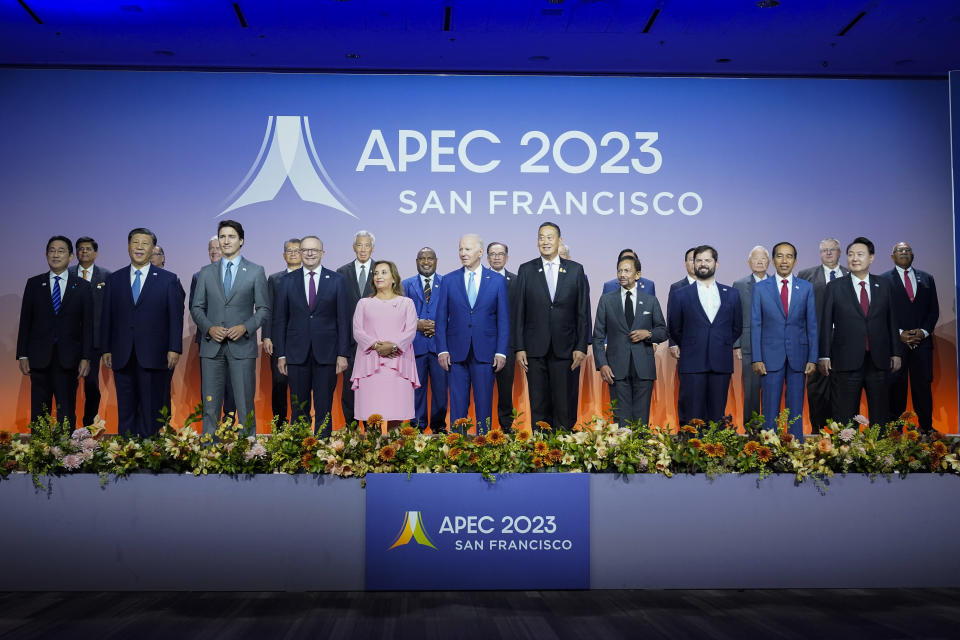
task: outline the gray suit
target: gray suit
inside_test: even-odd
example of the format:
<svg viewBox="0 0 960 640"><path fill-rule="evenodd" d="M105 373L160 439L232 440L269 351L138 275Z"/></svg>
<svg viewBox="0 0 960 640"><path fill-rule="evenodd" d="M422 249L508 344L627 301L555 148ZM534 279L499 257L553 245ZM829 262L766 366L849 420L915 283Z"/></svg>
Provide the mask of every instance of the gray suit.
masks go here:
<svg viewBox="0 0 960 640"><path fill-rule="evenodd" d="M607 364L613 370L614 384L610 386L611 399L616 399L615 415L619 421L648 423L653 382L656 378L656 368L653 345L668 340L666 324L658 300L653 296L633 290L637 298L633 326L627 327L620 287L614 291L600 296L593 332L593 351L596 366L598 370ZM651 330L651 336L645 341L634 343L629 340L629 331L642 329Z"/></svg>
<svg viewBox="0 0 960 640"><path fill-rule="evenodd" d="M216 430L226 382L225 378L228 370L236 401L238 420L255 431L254 402L256 379L256 359L258 354L257 331L270 317L269 297L264 268L241 257L237 267L229 294L225 296L221 271L222 260L203 267L198 274L197 283L190 312L199 330L203 405L203 428L205 433L212 433ZM236 341L226 340L219 344L210 337L209 330L212 326L230 327L239 324L245 325L246 333Z"/></svg>
<svg viewBox="0 0 960 640"><path fill-rule="evenodd" d="M834 413L832 405L836 391L837 376L822 376L818 369L807 376L807 394L808 410L812 426L815 433L826 424L827 419ZM823 307L827 282L822 263L813 267L797 272L796 276L812 283L814 287L814 297L818 323ZM847 268L838 265L841 276L850 273ZM818 326L821 331L824 329Z"/></svg>
<svg viewBox="0 0 960 640"><path fill-rule="evenodd" d="M755 279L752 273L745 277L737 280L732 285L739 291L741 304L743 321L741 337L734 344L734 348L741 348L741 361L743 396L743 419L746 423L754 412L759 414L761 410L761 378L753 373L752 364L751 331L750 330L752 293Z"/></svg>

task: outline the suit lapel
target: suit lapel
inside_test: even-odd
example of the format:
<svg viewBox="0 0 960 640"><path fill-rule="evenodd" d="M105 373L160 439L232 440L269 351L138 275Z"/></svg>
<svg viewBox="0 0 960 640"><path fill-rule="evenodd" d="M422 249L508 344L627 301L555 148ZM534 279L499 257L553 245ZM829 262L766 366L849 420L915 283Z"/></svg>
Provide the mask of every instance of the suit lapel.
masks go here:
<svg viewBox="0 0 960 640"><path fill-rule="evenodd" d="M226 301L229 302L233 297L241 284L246 280L247 276L246 260L242 258L237 263L232 285L229 293L226 297Z"/></svg>

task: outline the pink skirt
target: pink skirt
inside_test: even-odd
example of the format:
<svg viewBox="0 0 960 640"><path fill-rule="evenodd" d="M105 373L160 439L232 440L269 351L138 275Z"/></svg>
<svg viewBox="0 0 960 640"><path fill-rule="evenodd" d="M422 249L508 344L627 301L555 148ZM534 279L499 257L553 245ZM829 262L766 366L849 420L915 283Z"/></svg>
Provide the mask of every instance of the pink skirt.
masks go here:
<svg viewBox="0 0 960 640"><path fill-rule="evenodd" d="M412 382L399 376L395 370L387 367L380 367L374 374L356 380L354 419L365 422L371 414L380 414L384 420L409 420L415 418L414 403L414 386Z"/></svg>

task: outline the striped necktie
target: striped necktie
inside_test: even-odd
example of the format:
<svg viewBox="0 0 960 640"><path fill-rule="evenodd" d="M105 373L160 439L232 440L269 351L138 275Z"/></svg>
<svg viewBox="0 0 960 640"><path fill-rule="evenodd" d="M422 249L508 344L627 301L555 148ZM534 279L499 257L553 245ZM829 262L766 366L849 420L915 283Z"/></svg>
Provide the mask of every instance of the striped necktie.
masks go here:
<svg viewBox="0 0 960 640"><path fill-rule="evenodd" d="M62 298L60 284L61 276L54 276L54 286L52 292L52 302L55 314L58 314L61 308Z"/></svg>

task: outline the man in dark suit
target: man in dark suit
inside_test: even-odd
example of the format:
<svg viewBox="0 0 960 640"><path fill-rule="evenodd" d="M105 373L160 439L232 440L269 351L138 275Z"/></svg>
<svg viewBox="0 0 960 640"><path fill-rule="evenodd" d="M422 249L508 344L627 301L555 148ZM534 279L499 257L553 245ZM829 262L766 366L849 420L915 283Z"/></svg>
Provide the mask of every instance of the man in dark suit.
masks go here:
<svg viewBox="0 0 960 640"><path fill-rule="evenodd" d="M177 275L151 264L152 251L156 244L156 237L149 229L135 228L128 235L128 251L131 261L128 268L117 270L108 277L103 300L101 339L104 366L113 370L118 404L118 431L123 434L149 437L156 434L161 425L161 410L170 407L170 373L178 362L182 348L184 302Z"/></svg>
<svg viewBox="0 0 960 640"><path fill-rule="evenodd" d="M482 266L481 261L483 250L482 238L475 234L461 236L458 252L462 267L445 275L439 296L436 320L436 337L439 365L449 372L450 416L453 422L467 417L472 387L477 424L477 434L487 433L491 424L494 374L504 367L510 340L510 321L506 281L503 277Z"/></svg>
<svg viewBox="0 0 960 640"><path fill-rule="evenodd" d="M743 327L741 336L734 344L735 354L741 365L741 376L743 396L743 416L744 422L748 421L754 413L761 413L761 382L759 377L755 375L751 363L751 306L752 294L755 284L767 278L767 272L770 262L770 257L766 248L758 245L753 248L748 255L747 264L752 273L732 283L739 293L743 317Z"/></svg>
<svg viewBox="0 0 960 640"><path fill-rule="evenodd" d="M645 293L652 296L656 296L655 286L654 282L640 276L636 282L638 293ZM620 290L621 286L619 278L614 278L604 283L602 290L601 295ZM636 257L639 263L639 256L631 249L627 248L620 251L617 258L618 264L624 258L628 256Z"/></svg>
<svg viewBox="0 0 960 640"><path fill-rule="evenodd" d="M684 262L687 275L683 278L675 282L671 283L668 294L668 308L669 306L669 297L678 289L695 283L696 281L694 262L694 255L696 246L687 250L684 255ZM674 359L679 359L679 349L671 336L668 343L670 354Z"/></svg>
<svg viewBox="0 0 960 640"><path fill-rule="evenodd" d="M821 317L827 284L832 281L849 273L848 269L839 264L841 250L839 241L834 238L824 238L819 245L821 264L798 272L796 276L813 283L818 323ZM832 413L837 378L821 375L819 368L807 376L807 401L811 422L815 433L824 426Z"/></svg>
<svg viewBox="0 0 960 640"><path fill-rule="evenodd" d="M102 352L100 345L100 321L105 279L111 272L95 264L98 253L98 243L92 238L85 236L76 239L75 246L78 264L68 267L69 277L80 277L91 284L93 300L93 352L88 375L83 379L84 397L83 425L91 425L98 414L101 397L100 386L100 356Z"/></svg>
<svg viewBox="0 0 960 640"><path fill-rule="evenodd" d="M620 422L648 424L651 398L656 372L654 344L667 340L667 329L658 299L639 290L640 263L635 255L623 256L618 262L617 269L620 290L603 294L599 301L593 335L593 350L596 366L602 378L610 387L611 399L615 400L614 413Z"/></svg>
<svg viewBox="0 0 960 640"><path fill-rule="evenodd" d="M223 402L220 415L225 416L235 412L236 406L233 395L233 390L229 375L229 369L225 373L225 380ZM208 242L208 256L210 263L215 263L220 261L222 256L220 250L219 243L219 239L215 234ZM192 277L187 305L188 311L192 306L193 300L197 282L200 272L198 270ZM201 336L198 329L194 335L194 342L199 346L201 343ZM201 369L201 387L202 385L202 367Z"/></svg>
<svg viewBox="0 0 960 640"><path fill-rule="evenodd" d="M257 331L270 314L267 286L263 267L243 258L240 253L244 242L244 232L241 223L233 220L221 220L218 226L218 236L222 257L220 263L213 263L202 268L198 277L191 313L203 337L200 346L202 391L204 411L203 428L205 433L213 433L217 429L228 372L237 407L237 424L243 424L253 434L256 430L254 399L256 388Z"/></svg>
<svg viewBox="0 0 960 640"><path fill-rule="evenodd" d="M559 248L562 241L559 227L551 222L545 222L538 228L538 245L540 256L521 265L518 271L518 303L514 313L513 331L517 362L527 375L533 426L542 421L549 423L554 428L573 428L577 419L577 407L569 405L570 376L579 376L579 368L585 357L591 333L588 284L581 264L559 258Z"/></svg>
<svg viewBox="0 0 960 640"><path fill-rule="evenodd" d="M434 434L446 431L447 395L447 373L440 365L437 357L436 330L436 316L442 277L436 273L437 259L436 253L431 247L423 247L417 254L415 262L418 274L402 281L403 293L412 300L417 312L418 324L413 343L416 365L420 386L414 390L415 426L423 430L429 426ZM431 403L428 417L427 389L429 385Z"/></svg>
<svg viewBox="0 0 960 640"><path fill-rule="evenodd" d="M351 322L349 328L348 357L347 368L343 371L341 394L341 404L346 423L349 424L354 418L354 396L351 379L356 348L356 344L352 332L352 318L360 298L369 296L373 292L372 277L372 262L371 258L375 245L375 236L367 230L359 230L355 235L352 247L356 256L355 260L341 266L336 271L344 276L349 306L348 313Z"/></svg>
<svg viewBox="0 0 960 640"><path fill-rule="evenodd" d="M277 419L276 424L280 425L287 421L288 395L288 377L278 370L272 337L272 318L265 321L261 329L261 339L264 352L270 357L271 373L271 395L272 413ZM285 242L282 256L286 265L285 269L272 274L267 278L268 292L272 310L276 299L276 291L280 281L287 274L298 269L301 265L300 238L292 238Z"/></svg>
<svg viewBox="0 0 960 640"><path fill-rule="evenodd" d="M511 330L509 351L506 355L506 362L504 367L495 375L498 394L498 401L497 412L499 425L505 431L512 427L514 416L513 394L516 364L516 351ZM487 259L490 269L504 277L507 285L509 313L512 319L518 303L517 275L507 270L506 265L509 258L509 250L507 245L501 242L492 242L487 247Z"/></svg>
<svg viewBox="0 0 960 640"><path fill-rule="evenodd" d="M932 430L933 402L931 388L933 377L933 346L931 337L939 317L939 305L935 282L930 274L912 267L914 256L912 249L905 241L894 245L891 257L895 265L894 269L884 274L891 282L892 302L897 322L903 360L901 369L892 374L890 382L890 418L896 420L907 408L908 378L914 410L917 415L919 427L924 430Z"/></svg>
<svg viewBox="0 0 960 640"><path fill-rule="evenodd" d="M875 257L874 244L866 237L857 237L847 248L849 274L835 280L827 285L823 308L819 322L819 368L822 375L837 378L832 415L838 422L847 423L859 412L861 393L865 389L870 420L877 425L889 422L888 371L895 372L901 367L901 350L889 279L870 275L869 268Z"/></svg>
<svg viewBox="0 0 960 640"><path fill-rule="evenodd" d="M21 374L31 376L31 422L53 411L56 402L56 420L61 423L67 421L74 427L78 426L76 411L76 395L78 379L88 375L93 349L93 302L90 284L83 279L69 276L67 269L73 254L72 242L64 236L54 236L47 242L46 253L49 271L31 278L26 283L21 308L16 353Z"/></svg>
<svg viewBox="0 0 960 640"><path fill-rule="evenodd" d="M322 267L320 263L324 252L322 242L317 236L306 236L300 240L301 267L283 277L277 287L272 325L274 348L280 372L288 376L291 396L292 422L304 417L309 421L311 395L314 412L314 424L320 437L329 437L332 428L331 411L337 376L347 368L348 344L352 319L346 284L342 275ZM354 417L348 414L347 421Z"/></svg>
<svg viewBox="0 0 960 640"><path fill-rule="evenodd" d="M678 409L679 423L684 424L695 418L718 422L724 418L729 384L733 369L733 345L742 333L742 310L737 290L715 282L718 254L710 245L701 245L694 250L696 285L677 288L668 300L667 320L670 335L676 342L679 352L680 403Z"/></svg>
<svg viewBox="0 0 960 640"><path fill-rule="evenodd" d="M786 386L786 407L789 411L790 433L797 438L802 438L803 430L802 414L805 376L815 368L817 362L818 344L817 321L813 285L807 281L793 276L797 250L791 243L781 242L772 247L777 278L768 278L753 285L750 320L751 328L751 358L744 357L744 366L750 366L760 381L763 395L763 411L766 429L774 429L780 409L780 401ZM747 340L741 336L741 344Z"/></svg>

